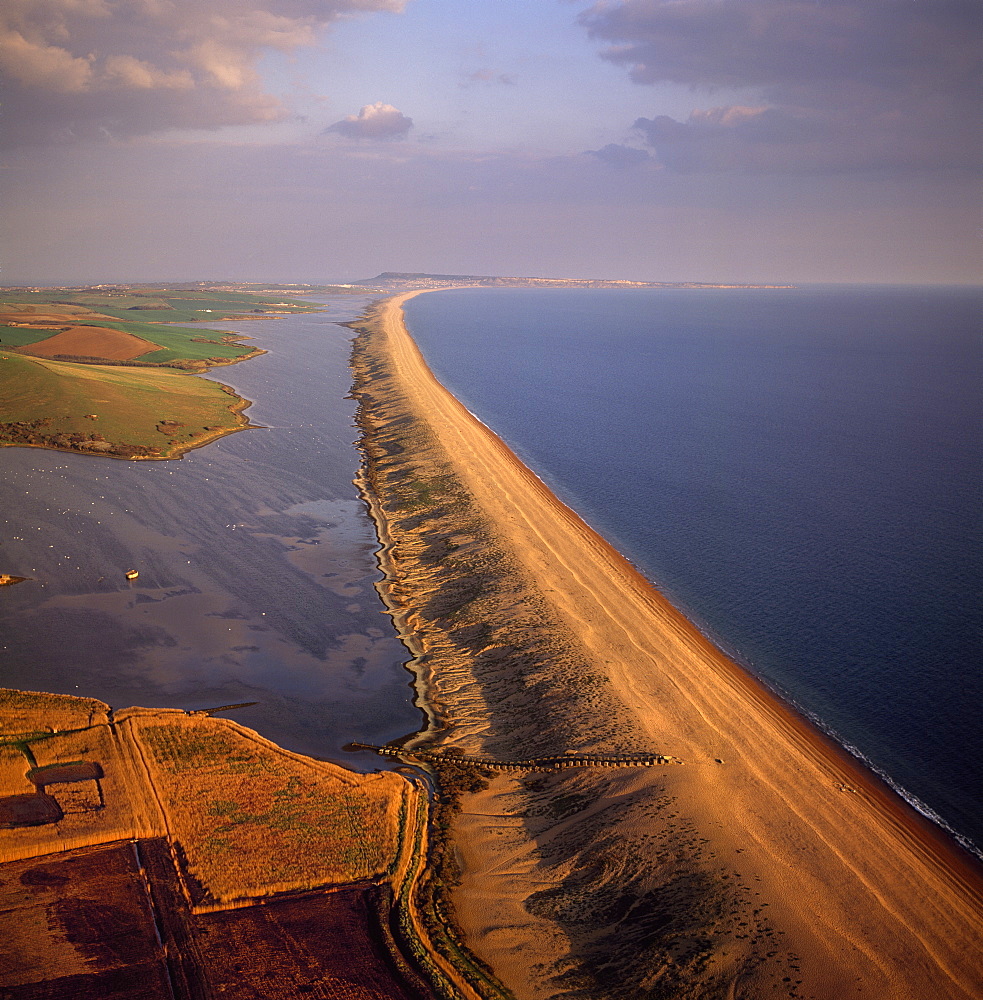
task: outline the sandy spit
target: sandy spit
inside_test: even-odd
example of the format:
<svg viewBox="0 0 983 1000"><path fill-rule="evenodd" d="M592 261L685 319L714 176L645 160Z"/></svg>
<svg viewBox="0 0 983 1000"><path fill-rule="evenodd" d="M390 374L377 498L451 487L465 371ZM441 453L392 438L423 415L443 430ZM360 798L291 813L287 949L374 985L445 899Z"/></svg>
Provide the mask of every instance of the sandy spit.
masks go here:
<svg viewBox="0 0 983 1000"><path fill-rule="evenodd" d="M453 916L469 947L518 998L804 997L821 998L979 998L983 993L981 876L973 862L871 775L719 652L607 543L557 498L435 379L405 328L401 305L414 291L383 301L358 326L354 362L366 461L364 480L385 533L383 594L403 630L414 634L415 666L435 725L418 739L511 758L555 753L637 751L676 754L684 766L494 776L460 798L447 821L455 850L447 875Z"/></svg>

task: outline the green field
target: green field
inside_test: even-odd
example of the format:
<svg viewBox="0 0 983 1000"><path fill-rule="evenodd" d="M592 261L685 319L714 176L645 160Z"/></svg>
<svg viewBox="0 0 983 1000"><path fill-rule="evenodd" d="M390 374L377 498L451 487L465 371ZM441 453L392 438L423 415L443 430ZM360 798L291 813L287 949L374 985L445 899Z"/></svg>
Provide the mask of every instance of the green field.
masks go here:
<svg viewBox="0 0 983 1000"><path fill-rule="evenodd" d="M213 288L201 287L104 286L85 289L0 289L0 445L26 445L129 458L177 458L182 452L248 424L240 412L247 404L218 384L178 373L175 369L204 370L214 365L232 363L252 356L257 349L228 341L249 338L249 318L316 311L320 306L293 298L277 287L247 286ZM50 338L61 328L80 326L111 328L140 337L160 347L128 362L91 363L92 358L33 359L15 350ZM205 323L242 317L239 333L211 329ZM18 325L46 314L52 318L41 320L55 330Z"/></svg>
<svg viewBox="0 0 983 1000"><path fill-rule="evenodd" d="M189 449L247 425L240 411L245 403L215 382L170 370L68 363L0 353L0 445L28 445L125 458L174 458Z"/></svg>
<svg viewBox="0 0 983 1000"><path fill-rule="evenodd" d="M204 327L192 328L144 322L113 322L103 321L73 322L71 326L93 326L120 330L160 345L161 350L149 352L134 360L159 364L182 360L203 361L219 359L226 361L241 359L252 353L255 349L241 344L224 343L224 338L237 336L226 331L215 330ZM0 325L0 347L18 347L37 343L55 335L59 331Z"/></svg>
<svg viewBox="0 0 983 1000"><path fill-rule="evenodd" d="M288 298L249 293L193 291L168 292L162 288L113 292L50 290L39 292L18 291L0 292L0 310L7 304L17 307L32 306L40 309L49 304L83 307L115 321L100 320L83 314L65 317L65 324L108 327L132 334L160 345L162 350L150 352L137 360L159 365L184 360L221 363L234 361L252 354L253 348L223 342L225 338L235 336L227 331L171 324L217 321L230 316L260 317L264 315L316 311L318 306ZM8 325L0 325L0 345L17 347L37 343L58 332ZM248 331L241 331L240 338L249 337ZM200 343L201 339L218 343Z"/></svg>
<svg viewBox="0 0 983 1000"><path fill-rule="evenodd" d="M50 337L57 331L51 330L39 330L12 326L0 324L0 348L27 346Z"/></svg>
<svg viewBox="0 0 983 1000"><path fill-rule="evenodd" d="M37 291L15 290L0 291L0 301L26 305L42 305L49 303L83 306L97 312L125 321L178 323L196 321L214 321L230 315L307 312L318 310L316 305L286 296L272 296L243 291L173 290L162 288L128 288L124 290L105 291L98 289L46 289Z"/></svg>
<svg viewBox="0 0 983 1000"><path fill-rule="evenodd" d="M103 321L98 323L86 324L118 329L160 345L162 349L145 354L136 359L141 362L166 363L179 360L240 359L254 352L255 348L234 344L222 343L223 338L238 336L227 331L214 330L204 327L194 328L139 322L112 323ZM195 342L201 340L215 341L208 343Z"/></svg>

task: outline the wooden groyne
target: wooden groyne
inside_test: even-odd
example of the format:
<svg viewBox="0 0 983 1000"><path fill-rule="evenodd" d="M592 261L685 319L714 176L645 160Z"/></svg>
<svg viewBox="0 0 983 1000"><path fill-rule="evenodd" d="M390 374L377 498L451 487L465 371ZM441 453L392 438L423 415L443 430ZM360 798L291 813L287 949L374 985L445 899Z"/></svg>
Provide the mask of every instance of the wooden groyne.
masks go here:
<svg viewBox="0 0 983 1000"><path fill-rule="evenodd" d="M391 745L381 746L354 742L347 745L344 749L352 751L366 750L411 762L417 761L429 764L451 764L455 766L486 770L530 772L535 771L554 771L562 769L580 767L645 767L683 764L682 760L674 756L662 754L631 754L587 755L565 754L540 758L513 760L500 760L474 755L451 753L444 750L410 749Z"/></svg>

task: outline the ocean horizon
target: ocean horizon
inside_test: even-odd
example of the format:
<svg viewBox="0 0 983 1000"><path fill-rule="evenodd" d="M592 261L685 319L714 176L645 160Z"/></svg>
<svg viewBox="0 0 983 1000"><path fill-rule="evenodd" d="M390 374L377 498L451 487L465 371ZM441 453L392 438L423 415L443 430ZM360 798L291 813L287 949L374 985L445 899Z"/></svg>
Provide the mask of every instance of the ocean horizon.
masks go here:
<svg viewBox="0 0 983 1000"><path fill-rule="evenodd" d="M893 785L910 802L979 854L983 828L974 766L983 745L978 596L983 584L977 495L983 464L978 391L983 362L979 336L983 289L960 287L819 286L791 289L613 290L463 289L419 296L406 303L407 325L438 378L511 446L551 489L615 545L715 643Z"/></svg>

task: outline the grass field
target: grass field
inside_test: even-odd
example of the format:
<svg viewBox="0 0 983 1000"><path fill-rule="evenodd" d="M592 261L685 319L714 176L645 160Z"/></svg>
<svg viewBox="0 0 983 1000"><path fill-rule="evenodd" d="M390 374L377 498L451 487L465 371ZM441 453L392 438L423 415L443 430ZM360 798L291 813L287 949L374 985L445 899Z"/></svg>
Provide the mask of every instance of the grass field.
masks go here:
<svg viewBox="0 0 983 1000"><path fill-rule="evenodd" d="M58 331L54 330L12 326L5 324L0 324L0 349L30 345L53 336Z"/></svg>
<svg viewBox="0 0 983 1000"><path fill-rule="evenodd" d="M141 356L138 360L144 362L165 363L177 360L190 360L205 361L210 359L235 360L254 353L254 348L236 344L223 343L224 338L237 336L226 332L202 327L192 328L154 323L130 321L116 324L103 324L132 334L159 345L161 349Z"/></svg>
<svg viewBox="0 0 983 1000"><path fill-rule="evenodd" d="M18 305L43 306L52 303L63 307L78 306L127 321L178 323L182 322L216 320L229 315L306 312L315 311L317 306L285 296L243 291L176 290L164 288L131 288L110 291L95 289L20 291L0 292L0 300Z"/></svg>
<svg viewBox="0 0 983 1000"><path fill-rule="evenodd" d="M383 876L392 866L399 851L402 797L408 789L405 781L392 774L355 776L331 765L314 763L284 752L219 719L185 719L171 724L140 716L133 721L175 838L183 847L191 874L215 901L279 890L354 882Z"/></svg>
<svg viewBox="0 0 983 1000"><path fill-rule="evenodd" d="M29 445L126 458L170 458L248 424L240 412L247 404L217 384L185 377L167 369L199 371L253 357L258 349L232 341L246 337L197 324L236 316L244 319L316 310L318 306L288 298L276 289L249 291L112 286L113 288L0 291L0 445ZM135 358L119 350L120 334L131 334L153 347ZM54 345L45 350L42 343L55 337L57 344L85 344L75 352ZM33 347L52 358L28 358L18 350ZM91 362L101 358L121 358L111 366Z"/></svg>
<svg viewBox="0 0 983 1000"><path fill-rule="evenodd" d="M78 364L0 353L0 445L28 445L131 458L167 458L247 425L241 413L245 403L218 383L171 370Z"/></svg>
<svg viewBox="0 0 983 1000"><path fill-rule="evenodd" d="M170 710L132 709L117 712L111 725L105 704L94 700L0 689L0 797L30 793L34 788L26 777L29 768L71 762L97 763L101 769L101 803L93 804L94 782L50 786L65 812L62 821L3 830L0 839L0 862L167 831L183 859L196 905L205 906L283 891L388 879L399 869L405 817L415 809L419 792L404 778L390 771L366 776L287 752L228 720ZM72 794L76 789L90 800L76 807Z"/></svg>
<svg viewBox="0 0 983 1000"><path fill-rule="evenodd" d="M227 304L223 298L206 310L177 308L162 310L113 306L94 296L78 296L95 299L90 305L37 302L30 304L5 298L0 304L0 346L18 347L34 344L54 336L65 328L95 327L112 329L138 337L160 347L139 357L139 361L161 364L182 360L218 363L235 361L254 353L253 348L227 342L236 335L202 326L190 327L171 324L201 320L217 321L228 313L221 306ZM258 307L256 297L249 297L247 313L259 317L268 311ZM310 306L304 306L282 311L310 311Z"/></svg>
<svg viewBox="0 0 983 1000"><path fill-rule="evenodd" d="M228 332L203 327L193 328L138 321L114 322L90 322L87 316L83 315L64 322L74 329L89 327L109 328L130 334L160 346L159 350L151 351L139 357L139 361L160 364L181 360L224 362L242 359L254 352L254 348L226 342L226 338L236 337ZM60 329L12 326L8 323L0 326L0 348L28 346L57 335Z"/></svg>
<svg viewBox="0 0 983 1000"><path fill-rule="evenodd" d="M52 727L60 729L78 728L94 724L94 721L104 721L109 705L95 699L65 695L0 688L0 744L9 740L10 736L31 731L40 731Z"/></svg>

